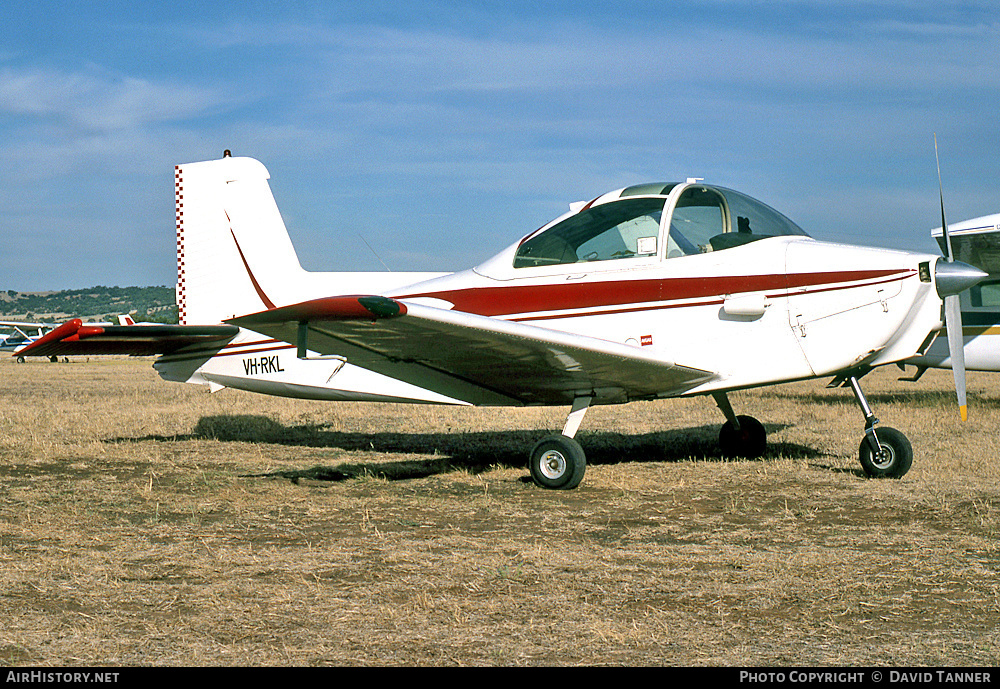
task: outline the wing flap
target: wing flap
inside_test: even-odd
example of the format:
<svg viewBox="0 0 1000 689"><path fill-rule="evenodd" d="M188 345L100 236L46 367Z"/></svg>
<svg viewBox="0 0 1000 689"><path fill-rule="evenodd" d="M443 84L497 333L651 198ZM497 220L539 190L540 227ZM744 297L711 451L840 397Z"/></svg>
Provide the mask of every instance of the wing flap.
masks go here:
<svg viewBox="0 0 1000 689"><path fill-rule="evenodd" d="M301 353L308 350L346 357L350 363L475 404L565 404L580 396L591 396L596 404L677 395L717 376L713 372L682 366L636 347L592 337L377 296L347 296L310 301L235 318L228 322L298 345Z"/></svg>
<svg viewBox="0 0 1000 689"><path fill-rule="evenodd" d="M141 356L173 353L187 346L222 343L232 339L240 330L235 326L222 324L209 326L153 325L86 325L79 319L73 319L61 325L18 352L19 356L87 355L112 354Z"/></svg>

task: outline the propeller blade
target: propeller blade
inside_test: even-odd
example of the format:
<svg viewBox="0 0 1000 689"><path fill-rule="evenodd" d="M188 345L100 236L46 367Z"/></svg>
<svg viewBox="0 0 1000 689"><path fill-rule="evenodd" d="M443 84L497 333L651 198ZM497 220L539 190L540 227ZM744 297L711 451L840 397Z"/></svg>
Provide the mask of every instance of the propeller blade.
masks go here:
<svg viewBox="0 0 1000 689"><path fill-rule="evenodd" d="M955 262L950 235L946 220L936 132L934 136L935 154L939 184L939 190L942 231L946 252L946 264L939 265L936 272L943 279L938 284L938 293L943 298L946 330L957 398L961 420L967 421L967 398L963 324L961 314L959 292L977 283L987 276L984 272L962 263ZM977 272L981 274L978 278L973 274Z"/></svg>
<svg viewBox="0 0 1000 689"><path fill-rule="evenodd" d="M961 420L967 421L966 374L963 329L960 306L960 299L956 294L944 298L945 322L954 381Z"/></svg>
<svg viewBox="0 0 1000 689"><path fill-rule="evenodd" d="M943 186L941 178L940 166L936 133L934 135L935 154L939 184L940 209L941 213L942 229L943 237L946 250L946 260L951 263L954 259L950 235L945 216L945 210L943 196Z"/></svg>

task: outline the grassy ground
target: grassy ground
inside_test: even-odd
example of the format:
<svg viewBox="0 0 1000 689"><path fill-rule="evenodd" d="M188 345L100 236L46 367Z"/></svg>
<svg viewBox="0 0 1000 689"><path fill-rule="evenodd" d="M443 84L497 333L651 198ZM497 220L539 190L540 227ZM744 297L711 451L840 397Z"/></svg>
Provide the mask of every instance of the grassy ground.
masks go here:
<svg viewBox="0 0 1000 689"><path fill-rule="evenodd" d="M914 468L901 481L864 479L856 458L863 423L850 392L813 381L734 395L736 412L756 415L768 428L772 448L761 461L723 461L715 448L721 414L706 397L592 409L578 437L588 453L587 475L577 491L545 491L528 482L524 456L535 439L561 428L566 409L508 410L303 402L161 382L146 360L109 359L65 364L0 362L0 620L0 665L995 665L1000 657L1000 550L1000 375L970 374L970 422L959 423L948 372L930 372L916 384L899 382L896 368L874 372L862 381L883 424L904 430L915 448Z"/></svg>

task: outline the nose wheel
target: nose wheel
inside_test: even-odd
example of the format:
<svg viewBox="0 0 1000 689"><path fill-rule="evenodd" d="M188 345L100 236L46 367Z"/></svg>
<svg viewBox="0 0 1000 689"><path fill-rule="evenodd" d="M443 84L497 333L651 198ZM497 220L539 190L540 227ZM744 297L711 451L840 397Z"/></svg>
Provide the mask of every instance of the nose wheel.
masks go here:
<svg viewBox="0 0 1000 689"><path fill-rule="evenodd" d="M859 459L863 469L868 476L874 478L899 478L906 474L912 463L913 454L911 445L905 435L893 428L885 427L879 429L877 433L878 450L873 450L871 440L867 436L862 439L859 450Z"/></svg>
<svg viewBox="0 0 1000 689"><path fill-rule="evenodd" d="M865 436L862 440L859 449L859 460L866 475L872 478L900 478L907 473L911 466L913 457L912 446L904 434L896 429L885 427L876 430L877 419L874 415L861 389L856 376L852 375L845 379L854 393L857 402L865 417Z"/></svg>

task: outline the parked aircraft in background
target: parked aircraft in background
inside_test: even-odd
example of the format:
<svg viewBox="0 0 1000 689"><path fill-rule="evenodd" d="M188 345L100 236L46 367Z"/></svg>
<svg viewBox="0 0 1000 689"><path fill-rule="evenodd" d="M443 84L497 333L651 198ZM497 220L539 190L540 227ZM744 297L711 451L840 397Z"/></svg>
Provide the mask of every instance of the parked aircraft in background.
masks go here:
<svg viewBox="0 0 1000 689"><path fill-rule="evenodd" d="M160 353L154 366L164 379L302 398L499 406L566 405L570 408L562 433L541 439L529 453L533 481L547 488L574 488L585 474L585 451L574 438L590 405L710 394L726 419L719 440L725 455L756 457L766 452L766 430L755 418L734 413L728 391L825 376L851 388L865 419L858 457L868 476L900 477L911 467L912 449L904 434L878 424L858 381L875 366L903 361L926 352L941 327L942 304L984 277L981 270L938 256L814 241L782 214L741 193L695 180L629 186L582 203L474 268L454 273L318 273L302 270L270 190L266 168L256 160L228 156L221 159L176 167L176 192L179 326L91 326L72 320L31 345L24 353L42 355L87 352ZM475 223L460 240L470 242Z"/></svg>
<svg viewBox="0 0 1000 689"><path fill-rule="evenodd" d="M967 370L988 371L1000 371L1000 214L993 214L947 225L956 259L979 268L988 273L988 277L959 295L963 328L965 366ZM917 366L917 371L912 380L920 377L927 368L952 368L952 359L946 341L939 340L934 342L925 354L906 361ZM939 227L930 232L946 252L943 228Z"/></svg>
<svg viewBox="0 0 1000 689"><path fill-rule="evenodd" d="M33 323L17 321L0 321L0 327L11 328L13 332L5 336L0 334L0 351L10 351L15 353L18 363L23 363L25 359L22 351L28 346L49 332L59 327L60 323ZM118 324L122 326L129 325L138 325L129 314L118 315ZM105 327L113 325L104 321L94 323L87 323L88 327ZM53 354L48 356L53 363L58 360L58 355ZM140 323L145 326L155 324L149 323Z"/></svg>
<svg viewBox="0 0 1000 689"><path fill-rule="evenodd" d="M56 327L59 324L15 321L0 321L0 326L10 331L6 334L0 334L0 351L14 352L17 356L19 362L23 362L23 358L19 353L27 346L39 338L46 332Z"/></svg>

